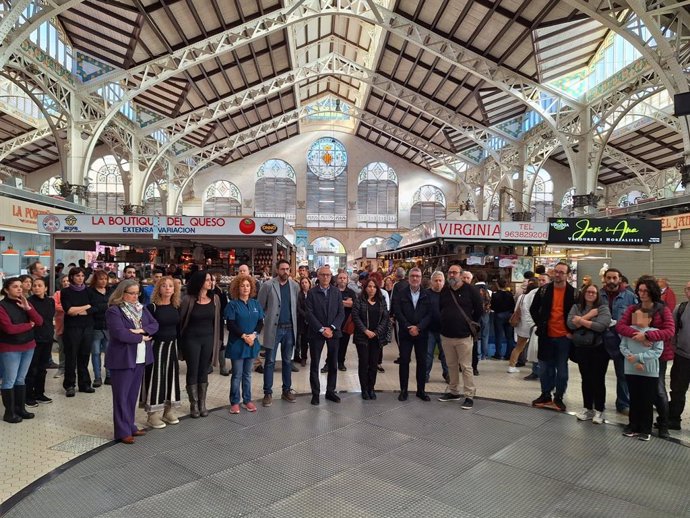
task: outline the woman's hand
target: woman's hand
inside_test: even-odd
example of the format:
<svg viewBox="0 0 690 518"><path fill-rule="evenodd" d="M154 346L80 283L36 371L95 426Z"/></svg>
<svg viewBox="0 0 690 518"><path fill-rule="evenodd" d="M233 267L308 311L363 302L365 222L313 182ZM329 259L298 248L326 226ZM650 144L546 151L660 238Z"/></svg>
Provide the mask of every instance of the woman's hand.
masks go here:
<svg viewBox="0 0 690 518"><path fill-rule="evenodd" d="M366 331L365 329L365 335L370 339L374 339L372 338L376 337L376 333L373 331L367 329Z"/></svg>
<svg viewBox="0 0 690 518"><path fill-rule="evenodd" d="M251 347L253 346L256 337L256 333L251 333L253 334L244 334L243 333L242 338L247 345Z"/></svg>
<svg viewBox="0 0 690 518"><path fill-rule="evenodd" d="M580 327L582 326L583 317L579 316L580 315L576 315L572 317L572 324L579 328Z"/></svg>
<svg viewBox="0 0 690 518"><path fill-rule="evenodd" d="M642 332L636 332L632 337L632 339L641 343L643 343L647 340L645 334Z"/></svg>
<svg viewBox="0 0 690 518"><path fill-rule="evenodd" d="M130 330L132 333L142 335L140 334L145 334L145 331L142 329L130 329Z"/></svg>
<svg viewBox="0 0 690 518"><path fill-rule="evenodd" d="M627 356L626 358L629 363L633 364L637 361L635 356L631 354L632 355Z"/></svg>
<svg viewBox="0 0 690 518"><path fill-rule="evenodd" d="M31 306L28 301L24 295L21 295L19 299L19 304L18 304L23 310L27 311L31 310Z"/></svg>

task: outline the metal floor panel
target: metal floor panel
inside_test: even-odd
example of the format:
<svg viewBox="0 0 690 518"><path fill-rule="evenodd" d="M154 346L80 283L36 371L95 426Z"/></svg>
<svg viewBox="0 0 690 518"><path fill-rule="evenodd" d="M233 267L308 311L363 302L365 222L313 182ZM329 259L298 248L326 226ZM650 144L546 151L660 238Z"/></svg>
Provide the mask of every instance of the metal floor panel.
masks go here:
<svg viewBox="0 0 690 518"><path fill-rule="evenodd" d="M229 415L226 408L214 410L208 419L184 419L179 425L151 431L132 445L112 444L42 481L4 515L11 518L79 518L172 517L333 518L344 517L369 518L590 517L595 516L658 517L690 515L687 468L690 464L690 448L655 438L645 443L621 436L621 427L578 422L574 416L478 399L474 410L466 411L453 403L411 401L399 403L394 393L382 393L376 402L362 401L356 394L344 394L342 404L325 403L313 408L305 397L292 404L277 400L271 408L260 408L256 414Z"/></svg>

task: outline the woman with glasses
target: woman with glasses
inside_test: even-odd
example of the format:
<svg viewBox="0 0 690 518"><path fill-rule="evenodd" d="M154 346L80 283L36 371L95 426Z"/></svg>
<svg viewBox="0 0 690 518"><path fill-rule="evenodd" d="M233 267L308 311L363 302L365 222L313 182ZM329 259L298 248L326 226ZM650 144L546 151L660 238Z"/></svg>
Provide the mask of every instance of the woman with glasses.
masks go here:
<svg viewBox="0 0 690 518"><path fill-rule="evenodd" d="M220 339L220 310L221 306L219 298L213 294L213 279L210 273L203 271L196 271L191 277L187 285L187 291L181 302L180 317L180 337L182 358L187 364L186 382L188 395L190 402L190 414L192 418L205 417L209 415L206 406L206 397L208 385L208 375L209 365L218 366Z"/></svg>
<svg viewBox="0 0 690 518"><path fill-rule="evenodd" d="M105 316L109 333L109 343L106 353L106 362L111 373L111 383L113 403L114 438L126 444L134 444L134 437L145 435L145 431L140 431L135 423L135 414L139 392L146 364L151 364L153 360L151 341L153 336L159 329L158 323L144 306L139 303L140 288L138 280L128 279L120 282L109 299L109 306Z"/></svg>
<svg viewBox="0 0 690 518"><path fill-rule="evenodd" d="M567 324L572 333L575 358L578 364L582 380L581 384L584 408L576 417L580 421L592 420L594 424L601 424L605 421L603 415L606 397L605 376L608 366L609 356L604 346L603 334L611 324L611 314L608 304L601 302L598 289L596 285L591 284L580 291L578 299L569 312Z"/></svg>
<svg viewBox="0 0 690 518"><path fill-rule="evenodd" d="M657 394L654 402L658 415L657 419L658 433L659 437L664 438L670 437L668 429L669 406L665 383L665 375L668 362L673 360L674 356L672 341L675 334L675 324L672 311L661 299L661 289L652 276L646 275L638 279L635 292L639 300L639 304L629 306L616 325L616 331L623 337L627 337L649 346L658 341L663 341L663 351L659 360L659 370ZM633 327L632 320L633 313L642 307L652 316L651 327L655 329L643 333Z"/></svg>

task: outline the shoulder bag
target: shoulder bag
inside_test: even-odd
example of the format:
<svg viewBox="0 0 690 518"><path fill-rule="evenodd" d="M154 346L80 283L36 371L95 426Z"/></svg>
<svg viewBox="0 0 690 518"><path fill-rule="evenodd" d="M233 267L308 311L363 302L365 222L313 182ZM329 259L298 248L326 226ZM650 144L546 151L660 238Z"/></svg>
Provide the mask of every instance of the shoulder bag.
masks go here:
<svg viewBox="0 0 690 518"><path fill-rule="evenodd" d="M479 334L480 328L480 324L476 322L471 320L467 314L460 305L454 293L451 292L450 294L456 306L460 311L462 315L469 327L471 336L476 339Z"/></svg>
<svg viewBox="0 0 690 518"><path fill-rule="evenodd" d="M509 324L513 327L519 326L521 319L521 303L523 299L524 293L519 299L511 316L509 320Z"/></svg>

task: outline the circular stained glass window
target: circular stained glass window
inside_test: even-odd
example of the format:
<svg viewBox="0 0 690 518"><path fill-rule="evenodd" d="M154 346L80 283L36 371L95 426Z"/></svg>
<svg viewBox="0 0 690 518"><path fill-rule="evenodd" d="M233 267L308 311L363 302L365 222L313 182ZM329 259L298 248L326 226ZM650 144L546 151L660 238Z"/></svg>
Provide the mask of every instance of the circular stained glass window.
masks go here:
<svg viewBox="0 0 690 518"><path fill-rule="evenodd" d="M307 154L307 165L310 171L320 178L325 179L334 179L344 172L347 166L347 153L343 144L336 139L329 137L319 139L312 144Z"/></svg>

